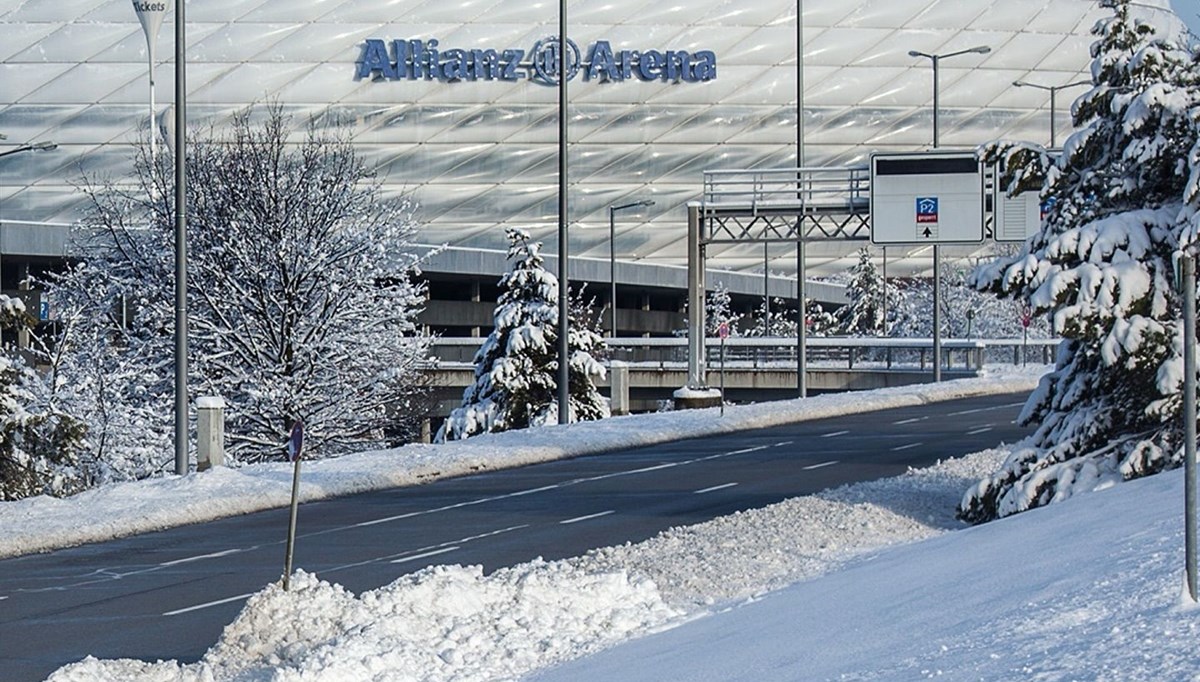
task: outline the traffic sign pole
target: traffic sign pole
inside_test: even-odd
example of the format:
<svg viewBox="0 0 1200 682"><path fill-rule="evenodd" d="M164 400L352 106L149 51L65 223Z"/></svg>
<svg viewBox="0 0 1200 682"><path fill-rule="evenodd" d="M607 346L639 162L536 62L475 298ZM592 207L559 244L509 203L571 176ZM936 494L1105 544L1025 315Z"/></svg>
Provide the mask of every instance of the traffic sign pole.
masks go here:
<svg viewBox="0 0 1200 682"><path fill-rule="evenodd" d="M284 591L289 591L293 562L293 553L296 533L298 509L298 499L303 440L303 427L301 421L296 421L293 425L287 447L288 456L294 461L294 466L291 496L288 534L286 547L285 570L282 583Z"/></svg>

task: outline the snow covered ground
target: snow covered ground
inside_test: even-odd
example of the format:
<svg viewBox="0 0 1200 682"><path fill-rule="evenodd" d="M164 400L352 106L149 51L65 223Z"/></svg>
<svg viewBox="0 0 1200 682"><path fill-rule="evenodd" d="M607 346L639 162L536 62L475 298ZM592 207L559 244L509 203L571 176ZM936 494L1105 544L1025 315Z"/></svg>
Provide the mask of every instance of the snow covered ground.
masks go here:
<svg viewBox="0 0 1200 682"><path fill-rule="evenodd" d="M256 595L199 663L85 660L56 672L51 680L257 681L280 680L491 680L529 677L540 680L783 680L1040 679L1184 680L1200 677L1200 658L1189 652L1197 634L1197 612L1182 599L1182 478L1177 472L1121 486L956 534L952 508L970 482L995 467L1006 451L997 448L890 479L851 486L665 533L644 543L607 548L570 560L525 564L484 576L477 567L434 567L357 596L307 573L296 576L291 593L270 585ZM1033 375L1009 375L942 385L841 396L726 410L731 423L773 423L816 414L945 397L954 393L1029 388ZM531 457L560 456L554 431L578 442L589 425L601 439L636 430L595 423L514 435L448 458L447 471L502 451L532 449ZM164 524L177 507L171 495L187 494L200 476L130 487L143 511L159 509ZM721 421L712 414L682 413L636 417L639 429L695 428ZM271 489L279 476L266 469L215 474L243 493ZM91 499L61 501L79 511L114 501L99 491ZM337 477L327 470L309 494L331 494ZM438 466L428 448L418 448L425 478ZM6 534L12 517L7 504L0 511ZM176 521L194 518L195 511L180 511ZM381 463L370 479L386 478ZM220 484L204 484L203 491L219 492Z"/></svg>

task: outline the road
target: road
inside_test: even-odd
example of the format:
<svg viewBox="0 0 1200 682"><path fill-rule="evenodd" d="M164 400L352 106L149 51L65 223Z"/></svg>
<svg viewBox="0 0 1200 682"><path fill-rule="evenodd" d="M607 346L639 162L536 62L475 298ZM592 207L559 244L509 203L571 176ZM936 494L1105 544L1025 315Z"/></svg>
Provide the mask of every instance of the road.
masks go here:
<svg viewBox="0 0 1200 682"><path fill-rule="evenodd" d="M295 565L357 592L387 584L401 575L435 564L480 564L488 571L541 557L551 559L579 555L592 548L642 540L672 526L692 524L850 482L898 475L907 469L1019 439L1027 431L1012 424L1025 395L1002 395L853 415L559 461L306 504L300 508ZM198 660L240 610L246 598L282 574L288 511L280 509L44 554L0 561L0 670L5 681L40 680L58 667L89 655L106 658Z"/></svg>

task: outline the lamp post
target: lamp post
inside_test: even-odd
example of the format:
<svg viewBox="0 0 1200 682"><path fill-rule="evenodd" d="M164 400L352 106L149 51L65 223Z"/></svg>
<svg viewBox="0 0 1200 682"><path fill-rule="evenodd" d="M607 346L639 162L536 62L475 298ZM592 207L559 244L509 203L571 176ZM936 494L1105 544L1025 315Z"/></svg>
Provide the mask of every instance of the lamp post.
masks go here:
<svg viewBox="0 0 1200 682"><path fill-rule="evenodd" d="M940 103L939 94L939 68L941 60L967 54L988 54L992 49L988 46L977 46L972 48L939 54L932 54L914 50L908 52L909 57L923 57L929 59L932 65L933 83L933 147L938 149L940 142L939 119ZM933 352L934 382L941 382L941 339L940 288L940 245L935 243L933 247L934 264L933 319Z"/></svg>
<svg viewBox="0 0 1200 682"><path fill-rule="evenodd" d="M51 151L57 149L57 144L47 141L24 144L11 149L0 152L0 158L24 152L35 151ZM0 221L0 282L2 282L2 259L3 255L2 232L2 221ZM0 140L8 139L6 135L0 134ZM2 284L0 284L0 289L2 289Z"/></svg>
<svg viewBox="0 0 1200 682"><path fill-rule="evenodd" d="M1057 147L1056 128L1056 98L1058 91L1069 88L1084 85L1091 85L1091 81L1087 80L1082 80L1062 85L1054 86L1050 86L1028 82L1021 80L1013 81L1013 86L1018 87L1031 87L1036 89L1048 91L1050 94L1050 148L1053 149Z"/></svg>
<svg viewBox="0 0 1200 682"><path fill-rule="evenodd" d="M558 424L567 424L570 420L569 391L569 329L568 228L568 71L567 0L559 0L558 68L558 107L559 111L558 170L558 237L559 241L558 268L559 289L558 298L558 342L557 346L558 366L557 378Z"/></svg>
<svg viewBox="0 0 1200 682"><path fill-rule="evenodd" d="M617 336L617 284L615 268L615 216L616 212L628 209L653 206L656 202L652 200L643 200L635 202L609 206L610 258L610 285L611 289L610 296L611 319L610 336L614 338Z"/></svg>

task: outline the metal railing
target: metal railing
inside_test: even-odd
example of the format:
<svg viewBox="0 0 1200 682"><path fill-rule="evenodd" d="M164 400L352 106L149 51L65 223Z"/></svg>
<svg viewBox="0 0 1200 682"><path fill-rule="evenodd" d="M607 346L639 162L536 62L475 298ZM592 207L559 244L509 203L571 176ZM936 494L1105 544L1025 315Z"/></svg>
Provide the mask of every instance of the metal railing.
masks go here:
<svg viewBox="0 0 1200 682"><path fill-rule="evenodd" d="M786 168L751 170L712 170L703 172L703 208L707 213L728 209L748 211L752 214L771 212L798 212L828 210L843 212L865 211L869 206L869 168L864 166Z"/></svg>
<svg viewBox="0 0 1200 682"><path fill-rule="evenodd" d="M809 368L834 367L869 369L923 370L932 365L933 339L854 337L809 337L806 342ZM1049 364L1059 343L1058 339L947 339L942 341L943 367L956 367L977 371L987 363ZM778 369L784 366L794 367L797 361L797 347L795 338L772 337L762 338L735 337L725 340L725 366L749 369ZM683 337L651 338L623 337L605 339L608 346L608 358L633 364L677 368L687 364L687 339ZM432 354L442 363L471 363L484 339L478 338L438 338L433 342ZM705 343L709 367L716 366L720 361L721 343L718 338L708 338Z"/></svg>

